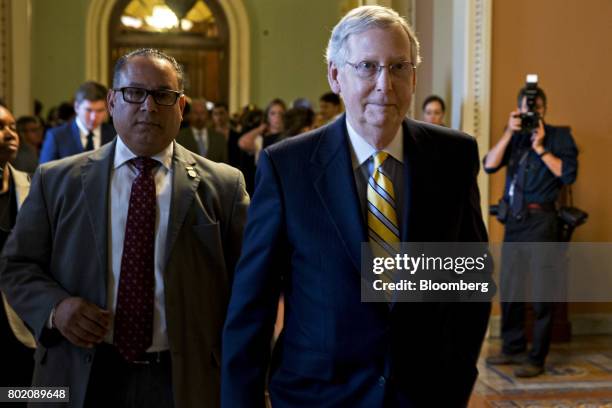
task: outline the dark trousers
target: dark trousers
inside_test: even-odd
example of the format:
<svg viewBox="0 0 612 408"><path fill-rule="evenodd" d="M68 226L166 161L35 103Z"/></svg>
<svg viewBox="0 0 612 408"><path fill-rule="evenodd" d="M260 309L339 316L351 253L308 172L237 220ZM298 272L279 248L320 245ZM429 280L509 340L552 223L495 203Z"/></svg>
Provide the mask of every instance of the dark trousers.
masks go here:
<svg viewBox="0 0 612 408"><path fill-rule="evenodd" d="M147 364L126 362L113 345L105 344L98 346L92 367L84 407L89 408L138 408L145 407L174 408L171 374L171 364L169 352L165 352L159 359L154 358Z"/></svg>
<svg viewBox="0 0 612 408"><path fill-rule="evenodd" d="M31 387L34 364L34 349L31 349L21 343L15 336L8 322L4 306L0 298L0 359L1 363L0 374L0 386L7 387ZM14 403L6 402L7 403L0 403L1 408L22 407L26 407L27 403L23 402Z"/></svg>
<svg viewBox="0 0 612 408"><path fill-rule="evenodd" d="M543 365L549 350L551 340L553 303L549 302L537 302L538 298L545 298L542 293L550 290L551 280L558 266L554 257L541 252L541 248L531 250L529 245L525 245L518 248L504 249L502 256L501 287L502 293L509 294L520 286L526 275L525 266L529 267L530 276L531 293L525 296L535 300L532 304L535 316L532 347L528 355L529 362L539 365ZM504 242L554 242L559 240L559 227L556 212L552 211L532 211L524 218L520 220L510 217L506 223ZM502 336L503 342L502 351L506 354L514 354L526 351L527 347L527 341L525 335L525 312L526 304L522 302L502 302ZM521 299L523 295L515 293L505 298Z"/></svg>

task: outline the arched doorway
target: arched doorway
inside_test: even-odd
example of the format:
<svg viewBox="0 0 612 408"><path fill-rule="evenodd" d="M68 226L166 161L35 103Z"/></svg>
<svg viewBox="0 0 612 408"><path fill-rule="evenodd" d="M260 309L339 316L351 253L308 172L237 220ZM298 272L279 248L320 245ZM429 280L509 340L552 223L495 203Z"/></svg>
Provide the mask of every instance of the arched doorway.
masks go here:
<svg viewBox="0 0 612 408"><path fill-rule="evenodd" d="M175 57L185 68L185 94L195 97L204 97L212 101L227 101L229 96L228 76L229 70L229 32L227 19L223 10L217 0L118 0L112 9L108 29L108 84L112 82L112 70L117 59L122 55L134 49L145 47L157 48Z"/></svg>

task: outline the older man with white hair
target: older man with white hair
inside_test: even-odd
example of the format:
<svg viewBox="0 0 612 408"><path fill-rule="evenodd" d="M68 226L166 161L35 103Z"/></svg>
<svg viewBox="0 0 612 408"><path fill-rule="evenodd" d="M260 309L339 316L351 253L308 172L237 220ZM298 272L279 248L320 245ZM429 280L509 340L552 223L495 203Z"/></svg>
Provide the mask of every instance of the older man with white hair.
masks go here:
<svg viewBox="0 0 612 408"><path fill-rule="evenodd" d="M333 30L327 51L328 77L331 89L343 98L347 113L323 128L283 141L263 151L259 158L257 180L244 240L245 245L235 274L223 339L222 374L222 407L263 407L266 383L273 407L466 407L477 373L475 365L488 321L490 303L431 303L365 302L361 295L361 244L385 247L404 241L429 242L486 242L487 236L482 219L476 177L479 167L476 140L462 133L406 118L414 91L420 46L410 26L393 10L378 6L363 6L350 11ZM285 296L284 330L270 354L270 344L279 293Z"/></svg>

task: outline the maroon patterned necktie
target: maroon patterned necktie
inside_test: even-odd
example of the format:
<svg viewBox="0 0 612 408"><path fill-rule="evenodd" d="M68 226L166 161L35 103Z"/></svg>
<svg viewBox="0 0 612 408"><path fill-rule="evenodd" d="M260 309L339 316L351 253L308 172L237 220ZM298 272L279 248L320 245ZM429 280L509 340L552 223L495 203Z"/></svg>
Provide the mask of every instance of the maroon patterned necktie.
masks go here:
<svg viewBox="0 0 612 408"><path fill-rule="evenodd" d="M154 297L155 287L154 271L156 202L155 182L152 171L159 163L152 159L145 157L138 157L129 161L137 168L139 172L132 185L125 231L124 243L121 264L114 328L114 342L119 351L127 361L134 361L152 345Z"/></svg>

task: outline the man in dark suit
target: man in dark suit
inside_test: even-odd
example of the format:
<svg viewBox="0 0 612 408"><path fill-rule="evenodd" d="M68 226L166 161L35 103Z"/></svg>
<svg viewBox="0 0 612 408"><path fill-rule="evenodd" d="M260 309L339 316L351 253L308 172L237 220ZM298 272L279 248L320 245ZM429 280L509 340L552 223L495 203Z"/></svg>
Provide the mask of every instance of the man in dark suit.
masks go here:
<svg viewBox="0 0 612 408"><path fill-rule="evenodd" d="M225 137L216 131L212 127L208 127L208 111L205 99L195 99L191 102L189 112L187 116L189 127L181 129L176 139L178 142L189 150L209 159L218 162L228 163L228 152L227 143Z"/></svg>
<svg viewBox="0 0 612 408"><path fill-rule="evenodd" d="M40 166L34 176L30 192L0 260L0 284L10 304L32 330L39 345L35 354L34 386L69 386L71 407L195 407L219 405L221 332L229 299L231 277L239 255L248 199L242 175L236 169L196 156L175 142L184 106L182 70L173 58L153 49L140 49L120 58L116 65L112 89L107 96L119 138L97 150Z"/></svg>
<svg viewBox="0 0 612 408"><path fill-rule="evenodd" d="M491 303L368 303L361 301L361 242L374 246L390 236L392 241L441 242L479 242L488 240L481 215L476 177L479 166L476 140L459 132L405 119L415 86L415 67L419 62L418 43L410 26L393 10L378 6L365 6L350 11L333 30L327 51L328 77L332 90L343 97L347 113L329 125L279 143L263 151L259 160L255 191L248 218L243 251L235 275L223 340L222 406L226 408L263 407L266 383L273 407L466 407L477 374L476 362L487 325ZM271 356L270 344L279 293L283 292L285 303L284 328ZM373 191L393 204L393 221L385 220L388 232L380 232ZM384 192L378 187L381 172L389 181Z"/></svg>
<svg viewBox="0 0 612 408"><path fill-rule="evenodd" d="M82 84L76 92L74 105L76 116L73 120L61 126L49 129L46 134L40 154L39 162L42 164L52 160L56 160L86 151L93 150L109 142L114 138L116 134L111 124L105 123L107 116L107 110L106 101L107 89L102 85L91 80Z"/></svg>

